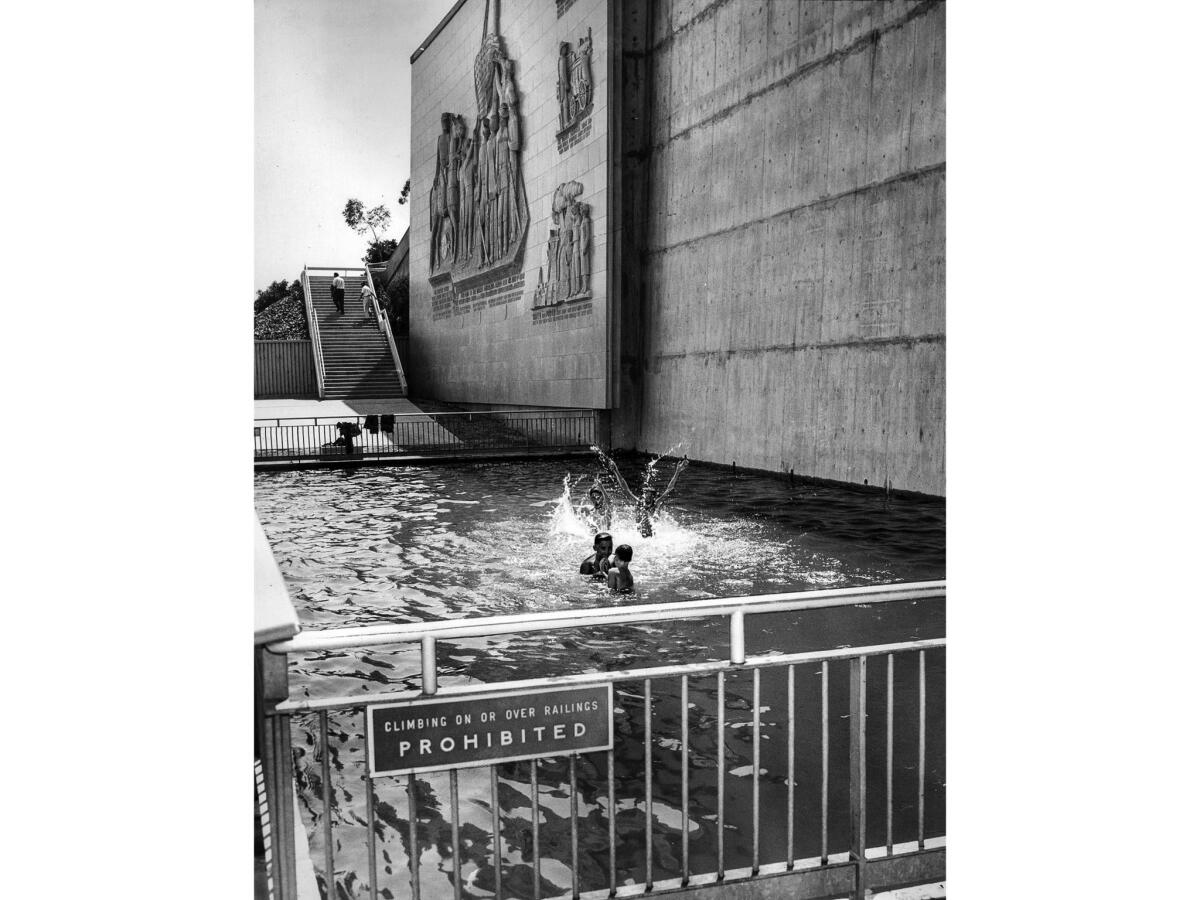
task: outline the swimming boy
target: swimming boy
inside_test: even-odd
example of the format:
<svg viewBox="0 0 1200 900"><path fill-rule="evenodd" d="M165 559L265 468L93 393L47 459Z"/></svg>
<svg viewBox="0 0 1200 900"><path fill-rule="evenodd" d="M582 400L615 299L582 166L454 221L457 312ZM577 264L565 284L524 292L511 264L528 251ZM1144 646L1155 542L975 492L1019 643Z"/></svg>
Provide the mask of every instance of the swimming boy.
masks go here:
<svg viewBox="0 0 1200 900"><path fill-rule="evenodd" d="M610 565L609 557L613 550L613 540L611 534L604 532L599 532L594 539L593 546L594 554L584 559L580 566L579 574L601 579L605 577Z"/></svg>
<svg viewBox="0 0 1200 900"><path fill-rule="evenodd" d="M611 519L612 503L598 477L588 492L588 498L591 503L592 507L588 514L597 529L604 531L611 527Z"/></svg>
<svg viewBox="0 0 1200 900"><path fill-rule="evenodd" d="M621 592L628 592L633 590L634 580L629 570L629 563L632 558L632 548L628 545L619 545L615 551L611 567L607 570L607 586L611 589Z"/></svg>

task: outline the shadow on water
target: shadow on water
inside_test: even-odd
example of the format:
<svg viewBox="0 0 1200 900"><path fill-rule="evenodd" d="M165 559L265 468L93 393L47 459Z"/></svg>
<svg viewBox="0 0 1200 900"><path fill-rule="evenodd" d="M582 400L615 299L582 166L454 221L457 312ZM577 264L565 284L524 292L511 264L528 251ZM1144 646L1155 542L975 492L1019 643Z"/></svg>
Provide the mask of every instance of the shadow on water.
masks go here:
<svg viewBox="0 0 1200 900"><path fill-rule="evenodd" d="M256 504L305 629L399 622L937 579L944 577L944 505L941 500L874 495L695 467L686 469L649 539L640 537L629 506L617 510L613 538L634 548L635 593L620 597L574 572L591 549L591 528L576 506L601 468L529 461L521 464L272 473L255 476ZM650 761L653 785L652 842L655 879L678 877L686 828L692 873L716 867L717 688L714 676L690 679L688 710L681 709L679 679L652 681ZM442 685L724 658L728 649L728 625L719 619L477 638L438 646ZM379 896L408 897L410 858L419 858L422 897L453 897L448 775L416 776L416 847L410 846L407 777L375 779ZM945 635L944 602L925 601L751 617L747 622L747 652L811 650ZM362 714L332 713L328 717L336 897L369 896ZM643 683L614 686L617 883L645 878L645 752ZM368 697L379 691L420 687L419 655L409 646L294 655L290 670L294 697ZM752 674L728 675L725 701L726 867L749 865L752 839ZM787 670L779 667L761 673L760 842L763 862L786 858ZM821 668L796 666L795 849L798 858L821 854ZM914 654L895 657L894 837L897 841L915 838L917 809L917 659ZM530 762L499 765L501 875L506 896L533 896ZM537 762L542 896L570 890L570 812L566 758ZM460 854L465 897L491 897L495 882L489 769L460 772ZM608 887L608 788L606 756L584 754L578 760L580 889ZM849 663L829 664L829 851L848 848L847 784ZM297 778L313 859L324 886L324 805L317 715L292 720ZM868 662L868 840L875 845L885 842L886 661ZM944 652L927 653L926 834L944 834ZM689 805L680 808L682 728L689 726ZM622 459L635 491L648 462Z"/></svg>

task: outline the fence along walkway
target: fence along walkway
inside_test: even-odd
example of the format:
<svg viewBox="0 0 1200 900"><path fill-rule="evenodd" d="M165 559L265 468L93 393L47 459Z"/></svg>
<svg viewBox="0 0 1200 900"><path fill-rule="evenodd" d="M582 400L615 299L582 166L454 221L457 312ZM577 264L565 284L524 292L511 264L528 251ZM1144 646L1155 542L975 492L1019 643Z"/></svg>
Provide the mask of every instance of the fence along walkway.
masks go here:
<svg viewBox="0 0 1200 900"><path fill-rule="evenodd" d="M330 734L338 736L337 766L365 790L367 870L371 898L381 894L380 843L392 829L385 896L420 898L423 886L457 898L483 891L497 897L610 897L661 894L693 887L701 896L782 898L851 895L945 879L945 833L928 834L928 753L944 759L944 702L928 704L928 671L944 672L944 637L792 654L745 655L745 617L853 605L945 599L945 582L935 582L306 632L271 646L277 668L286 671L286 654L314 654L414 641L421 647L422 690L280 702L269 712L272 760L290 760L293 718L319 762L321 799L310 808L318 829L313 853L326 898L338 895L347 885L335 887L350 795L344 779L335 794L330 781ZM370 777L362 749L345 744L358 722L365 735L369 706L437 697L472 698L501 690L534 692L593 685L622 685L613 712L625 735L619 749L490 765L485 769L448 769L450 869L421 864L419 833L446 836L434 820L439 810L431 774ZM438 688L437 641L716 616L729 620L729 659ZM763 694L768 675L786 685L786 723L763 723L763 713L782 714ZM487 783L475 786L472 803L462 806L459 779L487 772ZM812 856L797 858L798 825L811 833ZM514 809L514 785L527 786L528 818ZM750 728L750 771L729 769L729 761L745 760L745 728ZM786 820L762 819L764 802L780 809L786 793ZM742 866L728 866L727 844L741 839ZM797 804L797 785L820 785L808 802ZM490 810L490 829L462 820L464 812L476 819ZM381 796L396 794L402 779L407 800L389 804ZM798 682L797 671L817 675L819 688ZM713 697L715 684L715 723L699 701ZM545 858L569 887L545 876ZM902 761L895 756L906 739L914 758ZM944 799L938 791L936 821L944 822ZM730 825L733 800L744 820ZM868 738L868 693L875 719ZM539 788L539 776L558 785L549 791ZM580 779L586 775L590 790L581 795ZM730 711L749 710L736 724ZM664 708L681 711L673 724ZM906 671L910 689L898 688ZM580 798L591 808L581 817ZM502 814L502 787L509 811Z"/></svg>
<svg viewBox="0 0 1200 900"><path fill-rule="evenodd" d="M532 410L355 416L336 418L312 418L256 419L254 426L254 463L266 466L318 462L337 464L353 460L447 457L505 453L550 453L586 451L596 442L596 416L593 410L553 410ZM354 423L361 431L349 447L341 437L338 422Z"/></svg>

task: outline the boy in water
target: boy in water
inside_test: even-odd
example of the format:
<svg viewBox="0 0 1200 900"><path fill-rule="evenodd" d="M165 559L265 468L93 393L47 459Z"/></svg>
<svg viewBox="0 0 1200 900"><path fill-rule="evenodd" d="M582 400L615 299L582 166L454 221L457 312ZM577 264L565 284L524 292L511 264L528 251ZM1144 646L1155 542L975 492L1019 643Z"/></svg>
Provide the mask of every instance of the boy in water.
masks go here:
<svg viewBox="0 0 1200 900"><path fill-rule="evenodd" d="M677 465L672 477L666 487L661 493L651 486L647 480L643 485L641 496L634 494L620 473L614 461L608 460L608 465L618 485L634 507L635 520L643 537L653 536L652 518L656 515L665 499L674 489L681 472L690 462L685 456Z"/></svg>
<svg viewBox="0 0 1200 900"><path fill-rule="evenodd" d="M613 550L613 540L611 534L603 531L595 535L593 546L594 554L584 559L580 566L579 574L591 576L597 579L604 579L610 565L609 557Z"/></svg>
<svg viewBox="0 0 1200 900"><path fill-rule="evenodd" d="M601 531L607 531L611 526L611 516L612 504L600 480L596 478L587 494L592 506L591 510L587 512L596 528Z"/></svg>
<svg viewBox="0 0 1200 900"><path fill-rule="evenodd" d="M619 592L631 592L635 583L629 568L629 563L632 558L632 548L628 545L621 545L616 548L611 566L607 572L607 587Z"/></svg>

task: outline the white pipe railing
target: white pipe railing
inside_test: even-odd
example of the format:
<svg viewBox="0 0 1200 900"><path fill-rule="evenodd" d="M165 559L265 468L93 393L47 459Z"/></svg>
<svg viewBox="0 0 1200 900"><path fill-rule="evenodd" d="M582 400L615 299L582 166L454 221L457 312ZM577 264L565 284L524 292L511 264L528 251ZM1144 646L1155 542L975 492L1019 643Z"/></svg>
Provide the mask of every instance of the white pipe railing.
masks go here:
<svg viewBox="0 0 1200 900"><path fill-rule="evenodd" d="M736 665L746 662L744 616L876 603L944 598L947 583L940 581L696 600L673 603L644 604L622 607L604 607L413 623L401 623L303 632L288 640L269 645L268 650L273 653L308 652L367 647L406 642L421 642L424 693L437 693L436 672L433 668L437 641L583 627L647 623L720 616L730 618L730 661Z"/></svg>
<svg viewBox="0 0 1200 900"><path fill-rule="evenodd" d="M366 275L366 281L372 292L375 315L380 323L392 356L403 396L407 396L408 390L406 378L388 318L383 312L379 303L379 299L368 264L364 261L364 271Z"/></svg>
<svg viewBox="0 0 1200 900"><path fill-rule="evenodd" d="M305 264L301 278L305 305L313 351L313 356L318 392L318 399L323 400L325 396L324 379L324 366L318 320L312 300L308 275L310 267Z"/></svg>
<svg viewBox="0 0 1200 900"><path fill-rule="evenodd" d="M291 777L290 724L294 715L317 715L324 809L332 808L329 760L330 715L338 712L365 713L372 704L412 702L433 695L462 699L497 690L530 692L639 681L644 719L644 788L638 792L645 805L645 880L636 893L674 895L679 887L789 875L800 879L787 883L813 896L846 895L865 899L872 878L879 884L945 879L944 836L925 836L926 770L926 653L945 650L945 637L906 640L893 643L745 656L746 615L946 598L945 580L876 586L547 612L420 623L408 623L306 632L268 646L269 653L308 652L408 641L420 642L422 688L363 695L282 700L265 712L281 737L270 761L282 772L281 784ZM753 709L751 791L751 868L725 869L726 741L716 741L716 872L692 873L688 859L689 829L682 830L681 878L655 880L664 860L655 858L653 733L652 679L679 679L681 709L688 709L688 679L716 675L717 735L725 735L726 677L740 669L751 672L753 689L748 708ZM728 658L497 682L456 684L437 691L437 640L604 625L623 624L728 615L732 641ZM821 857L794 859L797 742L795 684L796 666L820 663ZM787 780L786 860L760 860L762 773L770 775L760 751L763 703L763 672L782 668L787 678L786 727ZM916 840L897 843L893 838L894 658L904 653L917 655L918 734ZM830 853L830 662L849 661L849 743L847 796L851 829L849 852ZM886 659L886 845L872 848L867 845L867 658ZM629 827L617 845L616 745L607 751L609 889L580 893L577 851L580 829L574 755L569 758L571 809L571 896L595 898L634 895L618 888L617 847L632 846ZM454 879L460 879L458 767L449 764ZM685 713L680 732L680 809L689 810L689 719ZM491 846L497 874L502 847L496 765L491 766L493 816ZM327 893L335 882L331 815L323 815L326 855L324 875ZM369 821L367 847L372 893L377 882L375 826ZM416 846L415 774L408 774L410 846ZM421 860L410 854L409 875L413 898L420 897ZM532 822L538 822L537 757L530 764ZM537 831L533 831L533 880L541 883ZM374 778L366 774L367 813L374 809ZM830 873L838 873L844 883L834 891ZM273 659L286 672L286 659Z"/></svg>

